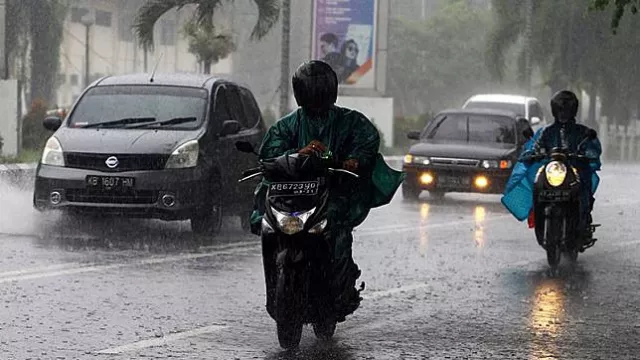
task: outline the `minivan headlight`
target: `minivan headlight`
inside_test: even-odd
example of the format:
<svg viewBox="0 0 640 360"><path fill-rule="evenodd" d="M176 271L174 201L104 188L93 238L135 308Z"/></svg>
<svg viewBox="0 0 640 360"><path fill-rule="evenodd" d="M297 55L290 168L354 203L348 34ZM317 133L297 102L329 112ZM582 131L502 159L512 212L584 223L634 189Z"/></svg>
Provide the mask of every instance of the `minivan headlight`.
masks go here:
<svg viewBox="0 0 640 360"><path fill-rule="evenodd" d="M551 186L556 187L562 185L565 180L567 172L567 168L563 163L556 161L551 161L545 168L545 174L548 182Z"/></svg>
<svg viewBox="0 0 640 360"><path fill-rule="evenodd" d="M41 164L45 165L65 167L64 155L62 148L59 141L53 136L48 139L46 143L43 151L41 160Z"/></svg>
<svg viewBox="0 0 640 360"><path fill-rule="evenodd" d="M167 161L165 168L170 169L189 168L196 167L199 154L199 145L197 140L191 140L181 145L177 148L173 152Z"/></svg>
<svg viewBox="0 0 640 360"><path fill-rule="evenodd" d="M409 164L417 164L428 165L431 163L429 157L421 156L415 156L411 154L407 154L404 158L404 163Z"/></svg>

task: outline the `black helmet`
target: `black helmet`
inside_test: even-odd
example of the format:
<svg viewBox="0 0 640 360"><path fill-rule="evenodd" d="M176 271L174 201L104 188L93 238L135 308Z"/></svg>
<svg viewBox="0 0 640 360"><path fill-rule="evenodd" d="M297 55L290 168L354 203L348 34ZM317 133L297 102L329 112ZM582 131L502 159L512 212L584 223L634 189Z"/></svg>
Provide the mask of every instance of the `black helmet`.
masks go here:
<svg viewBox="0 0 640 360"><path fill-rule="evenodd" d="M550 102L552 113L554 118L562 123L564 123L575 119L578 111L579 102L577 96L572 92L568 90L562 90L553 95Z"/></svg>
<svg viewBox="0 0 640 360"><path fill-rule="evenodd" d="M304 63L299 66L292 78L292 85L294 94L297 104L312 115L319 115L327 111L337 100L338 86L338 81L336 73L327 63L317 60L313 60Z"/></svg>

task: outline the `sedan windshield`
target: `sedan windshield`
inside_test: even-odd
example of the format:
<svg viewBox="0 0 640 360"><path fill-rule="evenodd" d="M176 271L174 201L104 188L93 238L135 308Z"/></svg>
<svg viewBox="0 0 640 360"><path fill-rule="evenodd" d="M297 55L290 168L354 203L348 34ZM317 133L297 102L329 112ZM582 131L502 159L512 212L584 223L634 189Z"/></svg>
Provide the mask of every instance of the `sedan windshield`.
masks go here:
<svg viewBox="0 0 640 360"><path fill-rule="evenodd" d="M427 126L423 134L424 138L435 140L470 142L479 142L513 144L516 144L516 136L515 121L508 117L503 116L487 115L447 114L438 117Z"/></svg>
<svg viewBox="0 0 640 360"><path fill-rule="evenodd" d="M206 112L207 98L207 91L203 89L186 87L164 86L104 86L91 89L81 98L70 116L69 127L82 127L139 128L147 123L146 128L173 129L193 129L199 127L202 123Z"/></svg>
<svg viewBox="0 0 640 360"><path fill-rule="evenodd" d="M510 111L515 113L519 116L525 116L525 108L524 104L510 103L493 102L489 102L471 101L464 107L470 109L490 109Z"/></svg>

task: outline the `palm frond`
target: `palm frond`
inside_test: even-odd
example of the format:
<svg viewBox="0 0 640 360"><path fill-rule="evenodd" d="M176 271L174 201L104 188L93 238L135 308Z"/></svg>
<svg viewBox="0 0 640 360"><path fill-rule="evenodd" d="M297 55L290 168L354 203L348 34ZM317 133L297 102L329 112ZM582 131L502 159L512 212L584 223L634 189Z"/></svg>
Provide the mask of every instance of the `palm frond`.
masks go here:
<svg viewBox="0 0 640 360"><path fill-rule="evenodd" d="M222 5L222 0L202 0L198 2L196 10L195 18L198 25L203 25L207 27L213 26L213 17L216 9Z"/></svg>
<svg viewBox="0 0 640 360"><path fill-rule="evenodd" d="M258 8L258 18L251 35L251 40L261 40L275 25L279 18L281 6L281 0L254 0L254 1Z"/></svg>
<svg viewBox="0 0 640 360"><path fill-rule="evenodd" d="M133 26L141 47L148 49L153 49L154 41L153 35L156 22L166 13L174 8L179 9L184 6L190 4L199 4L203 1L193 0L150 0L141 7L136 16L134 26Z"/></svg>

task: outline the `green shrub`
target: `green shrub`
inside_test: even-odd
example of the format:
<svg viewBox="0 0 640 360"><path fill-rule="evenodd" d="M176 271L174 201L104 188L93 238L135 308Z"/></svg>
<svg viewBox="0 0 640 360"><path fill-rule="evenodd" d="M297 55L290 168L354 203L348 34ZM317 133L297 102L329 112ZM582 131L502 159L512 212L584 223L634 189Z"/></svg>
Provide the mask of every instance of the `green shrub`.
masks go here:
<svg viewBox="0 0 640 360"><path fill-rule="evenodd" d="M32 105L30 110L22 119L22 149L37 150L42 149L47 139L51 136L51 132L47 130L43 126L43 121L46 116L47 110L47 106L45 102L40 100L35 100Z"/></svg>

